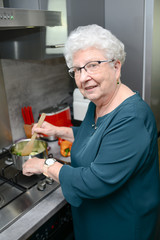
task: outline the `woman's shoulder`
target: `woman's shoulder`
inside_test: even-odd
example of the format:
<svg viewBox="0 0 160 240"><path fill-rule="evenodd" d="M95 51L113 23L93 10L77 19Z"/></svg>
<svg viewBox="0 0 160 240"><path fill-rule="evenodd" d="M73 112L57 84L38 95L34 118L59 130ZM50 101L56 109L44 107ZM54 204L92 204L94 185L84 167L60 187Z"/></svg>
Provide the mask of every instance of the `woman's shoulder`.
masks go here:
<svg viewBox="0 0 160 240"><path fill-rule="evenodd" d="M155 124L155 119L152 111L149 105L143 100L138 91L137 90L134 94L125 99L115 110L115 113L113 114L117 114L119 118L131 118L137 121L139 121L143 122L143 124L147 126L150 125L154 126Z"/></svg>

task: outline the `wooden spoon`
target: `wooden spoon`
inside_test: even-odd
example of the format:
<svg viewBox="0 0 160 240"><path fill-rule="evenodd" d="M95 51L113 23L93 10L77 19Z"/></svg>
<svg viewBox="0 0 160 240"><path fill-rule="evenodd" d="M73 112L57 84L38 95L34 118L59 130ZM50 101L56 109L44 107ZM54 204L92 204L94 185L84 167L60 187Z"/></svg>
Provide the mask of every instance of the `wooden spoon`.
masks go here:
<svg viewBox="0 0 160 240"><path fill-rule="evenodd" d="M34 140L36 139L37 133L34 133L31 138L31 139L24 147L21 154L22 156L26 156L30 154L32 151L34 144ZM42 124L46 116L45 112L44 114L43 112L37 124L37 127L41 127Z"/></svg>

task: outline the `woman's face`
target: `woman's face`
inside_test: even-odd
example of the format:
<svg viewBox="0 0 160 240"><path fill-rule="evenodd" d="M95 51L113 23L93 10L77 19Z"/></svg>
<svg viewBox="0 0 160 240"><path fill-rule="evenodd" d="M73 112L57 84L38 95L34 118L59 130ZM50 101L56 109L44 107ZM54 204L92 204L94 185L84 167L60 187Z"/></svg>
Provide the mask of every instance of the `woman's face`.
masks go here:
<svg viewBox="0 0 160 240"><path fill-rule="evenodd" d="M120 77L121 63L118 61L114 61L112 66L108 63L106 62L100 63L98 69L94 74L90 74L83 69L81 69L79 76L75 76L75 79L77 86L83 95L84 96L96 104L102 104L108 101L114 92L116 87L117 87L117 81ZM82 67L87 63L91 61L113 60L111 59L106 59L102 50L98 50L98 49L92 47L85 50L80 50L75 53L73 57L73 66L76 67Z"/></svg>

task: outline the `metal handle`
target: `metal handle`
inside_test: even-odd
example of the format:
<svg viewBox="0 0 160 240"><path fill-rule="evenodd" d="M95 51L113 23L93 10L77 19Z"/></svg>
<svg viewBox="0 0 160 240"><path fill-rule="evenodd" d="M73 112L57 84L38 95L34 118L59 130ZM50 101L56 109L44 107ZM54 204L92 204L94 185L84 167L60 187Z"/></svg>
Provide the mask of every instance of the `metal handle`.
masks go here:
<svg viewBox="0 0 160 240"><path fill-rule="evenodd" d="M46 48L63 48L64 46L64 44L57 44L53 45L46 45Z"/></svg>

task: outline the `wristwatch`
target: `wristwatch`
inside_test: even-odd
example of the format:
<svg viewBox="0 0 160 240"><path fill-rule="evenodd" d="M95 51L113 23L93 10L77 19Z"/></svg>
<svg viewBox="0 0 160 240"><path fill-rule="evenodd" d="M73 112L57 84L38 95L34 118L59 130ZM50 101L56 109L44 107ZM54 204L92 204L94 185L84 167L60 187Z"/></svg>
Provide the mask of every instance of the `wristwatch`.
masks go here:
<svg viewBox="0 0 160 240"><path fill-rule="evenodd" d="M45 160L43 170L43 174L48 177L48 168L56 162L56 159L52 158L49 158Z"/></svg>

